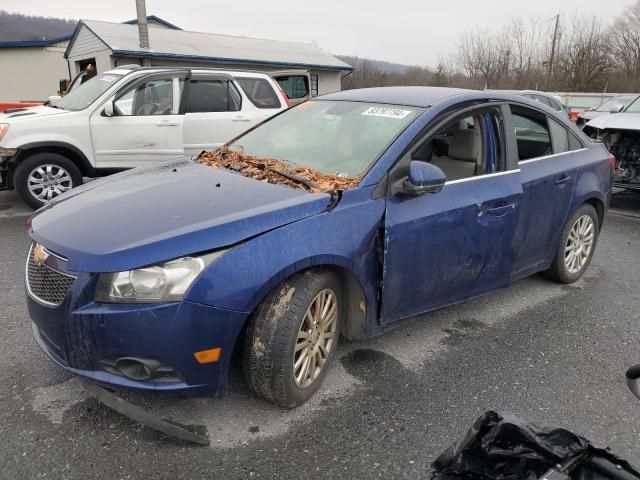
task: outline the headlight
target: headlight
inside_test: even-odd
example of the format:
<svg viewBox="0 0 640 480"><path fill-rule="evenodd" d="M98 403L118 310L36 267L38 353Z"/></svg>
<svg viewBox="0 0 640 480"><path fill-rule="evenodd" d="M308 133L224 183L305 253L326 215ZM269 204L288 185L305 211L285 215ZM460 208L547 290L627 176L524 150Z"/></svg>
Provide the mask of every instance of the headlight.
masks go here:
<svg viewBox="0 0 640 480"><path fill-rule="evenodd" d="M226 249L198 257L184 257L161 264L128 271L111 273L103 273L99 275L95 295L95 302L116 303L162 303L180 301L189 287L202 271L215 260L224 254Z"/></svg>
<svg viewBox="0 0 640 480"><path fill-rule="evenodd" d="M0 123L0 141L2 140L8 131L10 126L10 124L4 123Z"/></svg>

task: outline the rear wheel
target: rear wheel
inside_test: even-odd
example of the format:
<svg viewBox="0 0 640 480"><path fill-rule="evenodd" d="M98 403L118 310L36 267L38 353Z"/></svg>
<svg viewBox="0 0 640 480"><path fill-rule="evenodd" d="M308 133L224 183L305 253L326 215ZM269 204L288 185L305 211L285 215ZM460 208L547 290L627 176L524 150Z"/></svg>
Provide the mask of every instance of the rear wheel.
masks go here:
<svg viewBox="0 0 640 480"><path fill-rule="evenodd" d="M250 321L244 343L243 360L245 376L249 385L258 395L275 404L290 408L300 405L310 398L320 386L335 354L340 331L341 317L343 312L341 288L338 279L333 273L325 271L307 271L288 280L270 294L253 315Z"/></svg>
<svg viewBox="0 0 640 480"><path fill-rule="evenodd" d="M561 283L572 283L576 281L583 275L590 263L594 253L599 231L599 218L593 206L586 204L581 206L566 224L556 255L550 269L546 273L552 279Z"/></svg>
<svg viewBox="0 0 640 480"><path fill-rule="evenodd" d="M19 195L26 204L36 209L65 192L77 186L82 184L82 175L78 167L65 156L55 153L42 152L34 154L21 162L16 169L14 175L14 185Z"/></svg>

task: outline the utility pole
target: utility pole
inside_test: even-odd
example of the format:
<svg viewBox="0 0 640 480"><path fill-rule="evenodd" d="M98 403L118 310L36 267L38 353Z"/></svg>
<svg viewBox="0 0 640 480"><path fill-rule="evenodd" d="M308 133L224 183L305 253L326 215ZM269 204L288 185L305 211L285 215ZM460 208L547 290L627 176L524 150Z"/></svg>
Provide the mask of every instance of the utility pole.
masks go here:
<svg viewBox="0 0 640 480"><path fill-rule="evenodd" d="M553 71L553 69L557 40L559 26L559 22L560 14L555 15L555 24L553 37L551 54L549 62L548 74L547 83L547 87L548 89Z"/></svg>

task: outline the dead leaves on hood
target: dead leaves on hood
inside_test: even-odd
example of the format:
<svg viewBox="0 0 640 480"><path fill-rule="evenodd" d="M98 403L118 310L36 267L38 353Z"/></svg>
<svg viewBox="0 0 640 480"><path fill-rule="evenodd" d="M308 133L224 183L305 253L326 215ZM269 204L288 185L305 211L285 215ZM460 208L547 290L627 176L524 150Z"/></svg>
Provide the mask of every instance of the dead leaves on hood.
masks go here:
<svg viewBox="0 0 640 480"><path fill-rule="evenodd" d="M305 167L294 167L281 160L273 158L262 158L246 154L240 151L232 150L226 147L222 147L215 150L201 153L196 162L215 168L221 168L235 171L243 176L274 184L284 185L316 193L350 189L356 187L360 180L360 177L342 177L324 173L316 169Z"/></svg>

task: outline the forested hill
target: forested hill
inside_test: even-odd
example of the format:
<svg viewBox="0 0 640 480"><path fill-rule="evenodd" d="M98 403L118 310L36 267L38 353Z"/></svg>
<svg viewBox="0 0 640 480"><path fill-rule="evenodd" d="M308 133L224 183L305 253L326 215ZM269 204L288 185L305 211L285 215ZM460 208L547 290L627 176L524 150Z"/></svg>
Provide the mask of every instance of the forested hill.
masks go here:
<svg viewBox="0 0 640 480"><path fill-rule="evenodd" d="M0 41L15 41L46 40L58 37L72 34L77 22L76 20L64 19L50 17L30 16L2 11L0 11Z"/></svg>

